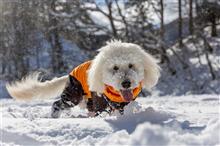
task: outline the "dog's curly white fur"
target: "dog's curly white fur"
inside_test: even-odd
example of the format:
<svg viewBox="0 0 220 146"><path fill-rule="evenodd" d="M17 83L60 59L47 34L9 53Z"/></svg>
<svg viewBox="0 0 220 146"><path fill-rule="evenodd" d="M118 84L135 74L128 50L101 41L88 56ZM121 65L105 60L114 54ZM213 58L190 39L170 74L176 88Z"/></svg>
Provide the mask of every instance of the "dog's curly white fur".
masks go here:
<svg viewBox="0 0 220 146"><path fill-rule="evenodd" d="M145 89L150 89L157 84L160 74L160 68L157 64L155 59L151 55L147 53L139 46L135 44L129 43L124 43L120 41L111 41L105 46L100 49L98 54L92 61L92 63L88 72L88 83L90 91L94 91L98 93L103 93L106 84L111 86L118 90L123 89L121 82L126 79L130 80L131 84L130 88L134 88L138 86L141 81ZM7 84L6 87L11 96L15 98L24 100L38 98L50 98L54 97L59 96L62 92L68 79L68 76L64 76L59 78L55 78L50 81L42 82L38 80L39 74L34 74L29 76L21 81L13 84ZM117 71L113 68L117 67Z"/></svg>
<svg viewBox="0 0 220 146"><path fill-rule="evenodd" d="M155 59L151 55L147 53L139 46L135 44L129 43L123 43L119 41L114 41L107 43L107 45L99 49L99 53L92 62L91 67L88 73L88 80L89 86L91 91L95 91L99 93L103 92L105 84L113 86L114 88L118 90L122 89L121 84L122 81L127 78L131 81L131 88L135 88L143 80L143 87L147 89L151 89L158 81L160 74L160 68L157 64ZM114 66L118 66L118 71L116 72L113 70ZM133 68L129 68L129 64L131 64Z"/></svg>

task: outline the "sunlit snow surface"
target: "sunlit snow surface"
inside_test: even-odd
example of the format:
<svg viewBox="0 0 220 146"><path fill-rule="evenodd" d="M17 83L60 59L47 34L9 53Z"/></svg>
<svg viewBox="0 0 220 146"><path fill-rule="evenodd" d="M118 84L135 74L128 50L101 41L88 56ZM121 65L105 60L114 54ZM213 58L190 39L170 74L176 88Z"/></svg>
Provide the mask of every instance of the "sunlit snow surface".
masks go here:
<svg viewBox="0 0 220 146"><path fill-rule="evenodd" d="M62 117L58 119L54 119L50 118L50 110L53 100L49 100L30 102L19 102L8 99L1 99L1 143L4 145L59 145L142 145L204 145L219 145L220 141L219 132L220 132L219 113L219 101L220 97L217 95L195 95L197 96L159 97L138 98L137 102L133 102L130 106L126 107L125 115L121 116L117 116L117 113L111 116L92 118L87 118L86 111L76 107L63 113Z"/></svg>

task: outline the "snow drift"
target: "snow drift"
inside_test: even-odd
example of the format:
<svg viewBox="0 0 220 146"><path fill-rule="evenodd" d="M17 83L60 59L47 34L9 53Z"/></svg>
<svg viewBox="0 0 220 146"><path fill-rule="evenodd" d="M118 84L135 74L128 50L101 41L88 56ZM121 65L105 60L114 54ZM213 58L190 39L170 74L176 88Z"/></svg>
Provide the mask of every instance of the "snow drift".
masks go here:
<svg viewBox="0 0 220 146"><path fill-rule="evenodd" d="M1 143L4 145L37 145L117 145L185 145L219 145L220 143L219 133L220 129L219 112L219 95L196 95L198 96L160 97L138 98L137 102L133 102L125 111L125 115L119 117L116 112L113 116L90 118L86 118L87 111L80 109L77 107L65 112L60 119L53 119L49 118L51 105L53 100L26 102L18 102L13 100L5 99L1 99L1 126L0 130L1 134Z"/></svg>

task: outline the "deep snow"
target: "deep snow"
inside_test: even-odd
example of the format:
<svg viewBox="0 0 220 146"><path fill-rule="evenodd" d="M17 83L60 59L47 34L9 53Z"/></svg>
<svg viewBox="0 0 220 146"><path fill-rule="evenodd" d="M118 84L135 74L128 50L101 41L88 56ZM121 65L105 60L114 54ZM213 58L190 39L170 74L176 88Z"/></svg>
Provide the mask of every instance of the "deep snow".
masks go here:
<svg viewBox="0 0 220 146"><path fill-rule="evenodd" d="M76 107L64 113L60 119L53 119L49 117L51 105L54 100L47 100L28 102L20 102L9 99L1 99L1 141L2 145L75 145L158 145L220 145L219 103L219 95L192 95L190 96L184 96L172 97L168 96L160 97L155 97L139 98L129 106L126 109L125 115L121 116L117 116L117 113L112 116L89 118L86 117L86 111Z"/></svg>

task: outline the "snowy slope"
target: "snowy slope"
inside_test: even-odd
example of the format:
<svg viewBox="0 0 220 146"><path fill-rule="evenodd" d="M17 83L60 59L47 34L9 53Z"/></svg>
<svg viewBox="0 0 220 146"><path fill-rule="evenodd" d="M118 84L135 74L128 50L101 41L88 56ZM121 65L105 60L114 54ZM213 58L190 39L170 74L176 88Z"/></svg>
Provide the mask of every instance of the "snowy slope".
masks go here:
<svg viewBox="0 0 220 146"><path fill-rule="evenodd" d="M50 108L53 100L28 102L19 102L8 99L1 99L1 141L3 145L76 145L157 145L220 145L220 140L219 133L220 129L219 112L219 101L220 97L217 95L193 95L195 96L163 97L156 97L140 98L128 107L124 116L118 116L91 118L86 118L86 111L82 110L77 107L65 112L60 119L53 119L49 118Z"/></svg>

